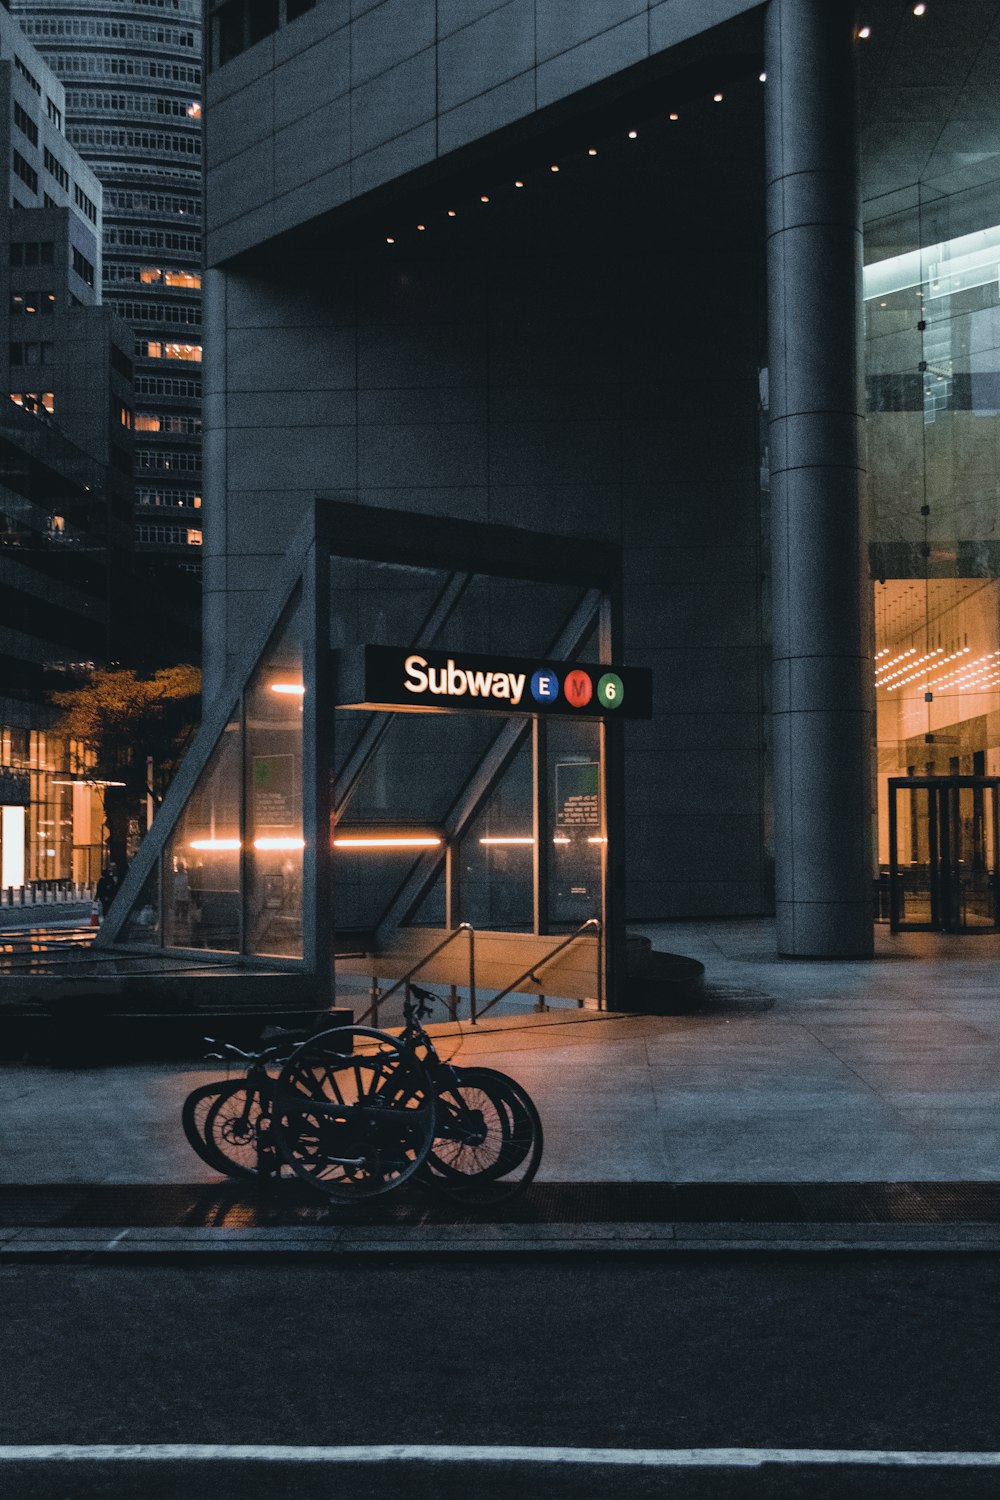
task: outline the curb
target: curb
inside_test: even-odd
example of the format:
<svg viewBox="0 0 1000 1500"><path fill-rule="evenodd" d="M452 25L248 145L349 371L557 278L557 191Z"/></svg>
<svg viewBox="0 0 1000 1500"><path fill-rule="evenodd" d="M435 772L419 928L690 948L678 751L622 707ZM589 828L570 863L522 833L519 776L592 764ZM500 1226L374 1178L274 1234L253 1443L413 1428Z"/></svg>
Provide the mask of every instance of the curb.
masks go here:
<svg viewBox="0 0 1000 1500"><path fill-rule="evenodd" d="M0 1230L0 1264L46 1262L116 1262L149 1263L196 1258L215 1260L223 1256L254 1260L382 1255L429 1256L454 1255L623 1255L677 1253L1000 1253L1000 1225L976 1223L940 1225L817 1224L699 1224L597 1223L565 1225L452 1225L403 1228L395 1226L315 1226L260 1228L193 1227L73 1228L10 1227Z"/></svg>

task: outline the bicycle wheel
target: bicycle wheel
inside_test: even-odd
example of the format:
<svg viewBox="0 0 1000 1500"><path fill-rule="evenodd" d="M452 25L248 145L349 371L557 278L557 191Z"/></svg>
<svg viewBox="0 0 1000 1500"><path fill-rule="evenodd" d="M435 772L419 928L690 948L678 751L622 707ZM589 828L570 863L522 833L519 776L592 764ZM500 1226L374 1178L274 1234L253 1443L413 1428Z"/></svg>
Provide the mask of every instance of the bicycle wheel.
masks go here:
<svg viewBox="0 0 1000 1500"><path fill-rule="evenodd" d="M258 1175L257 1123L264 1112L259 1087L251 1086L246 1080L236 1080L236 1087L221 1094L208 1111L204 1124L204 1134L209 1150L214 1150L225 1164L222 1169L231 1177L252 1177Z"/></svg>
<svg viewBox="0 0 1000 1500"><path fill-rule="evenodd" d="M489 1068L458 1069L456 1082L445 1085L438 1094L438 1121L434 1142L426 1162L424 1177L434 1189L470 1207L488 1207L508 1201L525 1190L537 1172L543 1149L543 1131L536 1107L527 1092L509 1076Z"/></svg>
<svg viewBox="0 0 1000 1500"><path fill-rule="evenodd" d="M349 1202L384 1194L411 1177L424 1162L434 1137L435 1097L422 1064L391 1035L365 1027L343 1027L312 1037L298 1048L285 1065L276 1083L272 1125L278 1150L297 1175L336 1201Z"/></svg>
<svg viewBox="0 0 1000 1500"><path fill-rule="evenodd" d="M185 1135L193 1150L215 1171L228 1175L230 1170L230 1164L217 1148L208 1140L205 1129L209 1112L223 1097L244 1087L242 1079L215 1081L195 1088L186 1098L182 1107L182 1123Z"/></svg>

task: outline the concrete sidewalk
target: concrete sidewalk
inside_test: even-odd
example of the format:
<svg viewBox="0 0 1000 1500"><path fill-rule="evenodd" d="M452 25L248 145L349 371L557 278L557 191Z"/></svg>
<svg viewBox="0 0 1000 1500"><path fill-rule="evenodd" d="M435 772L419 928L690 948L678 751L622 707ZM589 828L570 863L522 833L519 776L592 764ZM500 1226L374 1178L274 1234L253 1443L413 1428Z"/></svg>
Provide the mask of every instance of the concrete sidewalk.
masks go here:
<svg viewBox="0 0 1000 1500"><path fill-rule="evenodd" d="M880 936L874 962L787 961L773 957L773 923L754 921L644 927L656 946L700 958L706 964L706 1000L700 1014L681 1017L609 1016L574 1010L541 1018L505 1018L494 1025L437 1027L442 1053L460 1063L484 1062L514 1074L536 1098L546 1131L540 1182L682 1182L995 1181L1000 1173L1000 937ZM0 1183L196 1183L216 1180L184 1141L178 1117L186 1091L215 1072L166 1062L74 1070L8 1064L0 1066Z"/></svg>

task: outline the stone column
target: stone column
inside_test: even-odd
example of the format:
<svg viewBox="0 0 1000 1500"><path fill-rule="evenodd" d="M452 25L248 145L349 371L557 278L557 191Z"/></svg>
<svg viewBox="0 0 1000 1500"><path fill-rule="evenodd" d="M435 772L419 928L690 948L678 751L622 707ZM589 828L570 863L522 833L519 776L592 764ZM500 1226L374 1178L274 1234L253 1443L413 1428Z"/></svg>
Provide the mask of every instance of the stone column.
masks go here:
<svg viewBox="0 0 1000 1500"><path fill-rule="evenodd" d="M774 635L773 724L777 933L780 954L824 957L867 956L873 952L871 785L874 692L870 652L871 585L868 576L862 459L861 316L861 235L858 187L854 13L850 0L770 0L765 21L770 440Z"/></svg>

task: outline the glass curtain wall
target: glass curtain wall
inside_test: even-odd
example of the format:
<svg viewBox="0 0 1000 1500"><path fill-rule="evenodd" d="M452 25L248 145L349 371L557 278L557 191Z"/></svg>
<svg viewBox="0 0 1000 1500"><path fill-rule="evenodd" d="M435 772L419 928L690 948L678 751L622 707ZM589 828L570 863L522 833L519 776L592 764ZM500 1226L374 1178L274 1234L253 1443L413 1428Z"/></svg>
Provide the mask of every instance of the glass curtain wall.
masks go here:
<svg viewBox="0 0 1000 1500"><path fill-rule="evenodd" d="M451 879L451 920L496 930L531 932L540 913L543 930L564 931L602 913L603 805L599 725L547 720L545 758L538 774L546 781L547 827L535 830L531 718L484 714L381 714L342 710L337 712L334 902L338 932L368 933L378 926L419 865L428 868L428 885L405 920L412 925L445 926L449 909L447 878ZM334 647L370 643L544 658L562 638L558 654L597 658L592 619L579 588L333 558L331 640ZM535 837L546 839L545 896L535 901ZM496 763L495 775L484 776L481 768Z"/></svg>
<svg viewBox="0 0 1000 1500"><path fill-rule="evenodd" d="M196 782L121 935L124 942L268 957L303 957L302 924L302 869L305 844L302 809L303 710L304 700L301 611L296 601L285 613Z"/></svg>
<svg viewBox="0 0 1000 1500"><path fill-rule="evenodd" d="M1000 772L1000 240L1000 181L946 194L921 189L907 209L869 221L865 233L866 356L870 493L873 512L872 574L874 578L879 798L879 862L884 873L889 862L888 779L895 776L990 775ZM906 821L903 837L918 852L926 832Z"/></svg>

